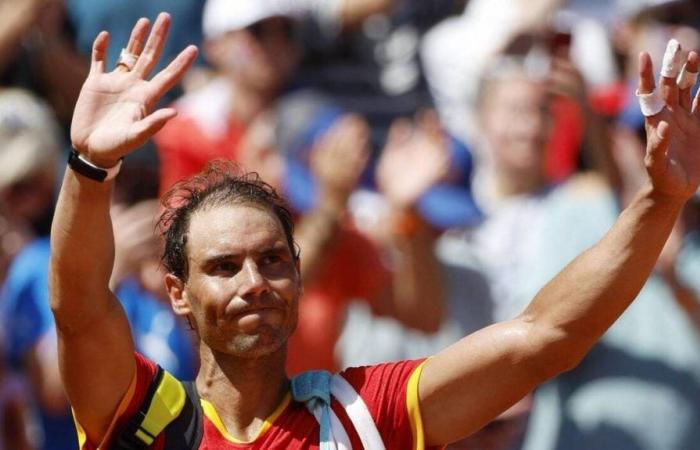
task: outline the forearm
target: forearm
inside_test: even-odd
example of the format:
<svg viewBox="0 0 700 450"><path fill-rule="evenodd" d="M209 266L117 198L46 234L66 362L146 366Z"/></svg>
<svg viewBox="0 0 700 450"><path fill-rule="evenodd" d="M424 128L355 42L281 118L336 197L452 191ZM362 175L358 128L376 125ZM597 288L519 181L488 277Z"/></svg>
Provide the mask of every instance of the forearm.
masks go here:
<svg viewBox="0 0 700 450"><path fill-rule="evenodd" d="M398 217L393 218L400 224L395 229L393 244L395 248L393 262L393 307L395 317L406 325L427 332L434 332L438 330L442 322L444 311L444 292L442 274L434 252L434 240L422 220L413 213L398 213ZM412 230L402 229L402 222L407 220L405 214L409 214L409 220L415 221Z"/></svg>
<svg viewBox="0 0 700 450"><path fill-rule="evenodd" d="M654 194L647 185L637 195L612 228L601 241L578 257L539 292L520 318L531 325L534 339L540 341L537 345L551 348L547 355L564 355L574 365L624 311L635 298L649 276L682 208L682 204Z"/></svg>
<svg viewBox="0 0 700 450"><path fill-rule="evenodd" d="M303 283L308 283L313 281L328 252L329 247L337 235L341 219L344 213L344 201L339 201L323 198L313 210L302 218L297 225L296 234L296 239L301 251L301 274Z"/></svg>
<svg viewBox="0 0 700 450"><path fill-rule="evenodd" d="M62 325L72 330L104 310L112 297L108 285L114 259L114 244L109 209L113 181L100 183L78 175L71 170L67 169L59 196L51 232L51 295L52 307L59 329Z"/></svg>

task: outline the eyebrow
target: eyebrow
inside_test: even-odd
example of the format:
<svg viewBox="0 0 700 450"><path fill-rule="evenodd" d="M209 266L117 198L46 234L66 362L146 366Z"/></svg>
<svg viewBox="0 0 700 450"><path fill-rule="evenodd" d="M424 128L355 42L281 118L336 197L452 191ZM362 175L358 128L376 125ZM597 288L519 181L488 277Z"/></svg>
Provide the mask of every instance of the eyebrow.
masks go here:
<svg viewBox="0 0 700 450"><path fill-rule="evenodd" d="M219 262L226 261L235 260L240 259L243 253L234 253L229 253L215 254L209 257L206 257L203 262L204 265L208 265ZM254 253L258 255L262 255L270 253L279 252L287 249L288 245L284 242L278 241L271 245L264 248Z"/></svg>

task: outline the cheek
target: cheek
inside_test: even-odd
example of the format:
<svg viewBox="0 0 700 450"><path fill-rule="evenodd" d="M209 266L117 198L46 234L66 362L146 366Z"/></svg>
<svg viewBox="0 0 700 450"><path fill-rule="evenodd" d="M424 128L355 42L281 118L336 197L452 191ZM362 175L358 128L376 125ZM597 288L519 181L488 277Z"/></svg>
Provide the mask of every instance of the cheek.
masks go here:
<svg viewBox="0 0 700 450"><path fill-rule="evenodd" d="M235 293L232 279L225 282L212 278L199 281L188 290L192 307L193 313L205 318L207 322L214 322L223 315L226 305Z"/></svg>

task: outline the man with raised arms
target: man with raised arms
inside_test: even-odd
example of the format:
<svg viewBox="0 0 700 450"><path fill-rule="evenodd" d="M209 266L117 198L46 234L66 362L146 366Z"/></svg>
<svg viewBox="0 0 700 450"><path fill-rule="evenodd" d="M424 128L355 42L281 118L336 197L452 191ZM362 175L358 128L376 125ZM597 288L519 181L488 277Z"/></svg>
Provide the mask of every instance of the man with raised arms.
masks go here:
<svg viewBox="0 0 700 450"><path fill-rule="evenodd" d="M286 341L294 329L301 286L290 216L276 193L253 175L237 173L224 163L214 164L203 173L176 186L164 200L166 286L175 312L189 319L198 335L201 368L193 385L179 382L134 351L127 319L108 287L114 252L109 209L113 180L122 158L140 146L176 114L171 108L153 110L159 98L180 79L198 53L194 47L185 48L166 69L147 79L159 58L170 21L166 13L159 15L149 35L147 19L138 21L116 69L110 72L105 67L108 33L99 34L94 43L91 69L75 109L71 133L74 152L65 175L52 230L51 299L57 325L62 376L79 427L82 448L321 449L362 448L408 449L441 446L475 432L542 382L575 366L603 333L631 303L649 275L683 205L694 194L700 182L700 110L689 94L698 69L698 55L691 52L682 71L679 46L672 40L665 58L659 88L655 88L649 54L640 55L639 99L647 119L647 182L603 239L572 262L544 288L517 318L480 330L425 361L408 361L347 370L337 375L312 371L290 381L285 372Z"/></svg>

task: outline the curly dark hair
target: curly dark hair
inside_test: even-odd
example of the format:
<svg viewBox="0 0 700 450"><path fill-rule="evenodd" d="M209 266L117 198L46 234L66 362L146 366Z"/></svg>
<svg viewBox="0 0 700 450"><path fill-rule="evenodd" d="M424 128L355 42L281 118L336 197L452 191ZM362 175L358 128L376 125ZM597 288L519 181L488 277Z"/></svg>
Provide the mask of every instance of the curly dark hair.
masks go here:
<svg viewBox="0 0 700 450"><path fill-rule="evenodd" d="M299 257L299 249L293 237L294 229L293 217L286 203L271 186L262 180L256 172L246 173L241 167L231 161L215 160L208 163L202 172L178 182L166 193L161 201L164 211L159 219L158 226L165 243L162 261L168 272L183 280L187 280L188 270L186 249L190 220L193 214L201 208L222 205L250 205L259 206L272 212L282 224L291 253L297 261Z"/></svg>

